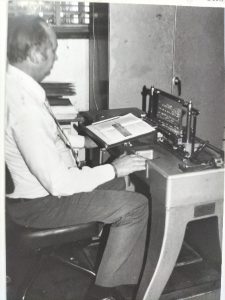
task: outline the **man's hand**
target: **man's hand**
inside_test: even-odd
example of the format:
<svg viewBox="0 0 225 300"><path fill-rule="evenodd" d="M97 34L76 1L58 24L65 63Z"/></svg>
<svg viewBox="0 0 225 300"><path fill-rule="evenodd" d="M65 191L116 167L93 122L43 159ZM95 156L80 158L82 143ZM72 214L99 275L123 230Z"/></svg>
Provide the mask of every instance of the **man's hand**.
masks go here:
<svg viewBox="0 0 225 300"><path fill-rule="evenodd" d="M122 177L134 172L137 171L145 170L146 168L146 159L142 157L133 154L131 155L121 156L113 161L112 164L115 168L117 172L117 176L120 177Z"/></svg>
<svg viewBox="0 0 225 300"><path fill-rule="evenodd" d="M85 142L84 147L89 149L92 148L96 148L97 146L97 145L92 139L87 136L85 136Z"/></svg>

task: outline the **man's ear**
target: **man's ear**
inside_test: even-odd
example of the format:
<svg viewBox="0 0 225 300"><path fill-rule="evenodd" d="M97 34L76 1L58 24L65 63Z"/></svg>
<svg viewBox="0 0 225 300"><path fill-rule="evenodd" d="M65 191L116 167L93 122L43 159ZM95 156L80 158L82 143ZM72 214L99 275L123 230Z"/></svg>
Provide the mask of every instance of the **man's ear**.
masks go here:
<svg viewBox="0 0 225 300"><path fill-rule="evenodd" d="M34 47L32 47L29 52L29 55L28 56L30 60L33 64L40 64L43 60L43 55Z"/></svg>

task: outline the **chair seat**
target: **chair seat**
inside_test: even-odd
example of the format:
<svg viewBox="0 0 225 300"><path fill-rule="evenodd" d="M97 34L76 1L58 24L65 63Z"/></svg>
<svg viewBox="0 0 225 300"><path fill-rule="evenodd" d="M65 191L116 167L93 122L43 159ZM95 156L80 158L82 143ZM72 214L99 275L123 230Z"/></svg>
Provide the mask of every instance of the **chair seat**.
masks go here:
<svg viewBox="0 0 225 300"><path fill-rule="evenodd" d="M25 300L29 290L39 273L44 263L51 257L73 268L78 271L84 272L89 276L96 277L95 264L84 250L85 246L91 246L93 237L98 237L103 224L99 222L93 222L82 224L73 225L56 228L29 228L15 223L10 217L6 208L6 228L7 262L16 261L24 256L24 254L27 259L31 253L33 258L35 258L25 275L22 281L16 289L16 299L21 299ZM78 254L76 260L71 260L71 256L67 257L59 251L64 245L70 243L73 249L72 254ZM10 173L6 165L6 194L13 192L13 187L9 189L13 181L9 181ZM9 262L7 264L7 273L10 272ZM81 257L85 264L80 264ZM12 279L16 282L18 279ZM12 278L15 276L12 273Z"/></svg>
<svg viewBox="0 0 225 300"><path fill-rule="evenodd" d="M44 248L50 246L55 246L70 242L74 242L89 239L99 234L99 222L94 222L63 227L57 228L38 229L34 228L29 228L16 224L12 222L10 230L11 231L10 236L14 238L14 243L16 242L17 246L25 247L25 248L33 250L39 248Z"/></svg>

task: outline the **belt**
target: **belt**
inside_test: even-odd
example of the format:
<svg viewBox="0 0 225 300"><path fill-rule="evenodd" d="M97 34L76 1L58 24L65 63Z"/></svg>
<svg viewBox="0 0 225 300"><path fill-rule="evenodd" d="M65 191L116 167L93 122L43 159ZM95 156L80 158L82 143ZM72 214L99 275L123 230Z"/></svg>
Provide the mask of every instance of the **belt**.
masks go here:
<svg viewBox="0 0 225 300"><path fill-rule="evenodd" d="M21 203L25 203L31 201L32 201L32 199L26 198L8 198L7 196L6 201L6 203L15 204Z"/></svg>

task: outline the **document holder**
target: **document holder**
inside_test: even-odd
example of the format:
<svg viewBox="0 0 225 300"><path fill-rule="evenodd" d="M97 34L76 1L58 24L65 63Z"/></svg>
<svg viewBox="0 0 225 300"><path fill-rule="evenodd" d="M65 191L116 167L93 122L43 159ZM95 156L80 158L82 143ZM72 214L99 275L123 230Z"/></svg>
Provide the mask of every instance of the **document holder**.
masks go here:
<svg viewBox="0 0 225 300"><path fill-rule="evenodd" d="M133 140L150 134L156 130L146 119L138 117L133 114L128 112L127 114L123 115L116 115L110 118L104 119L93 123L89 125L85 126L81 124L79 127L81 129L80 131L84 133L91 138L102 148L108 149L125 143L128 143Z"/></svg>

